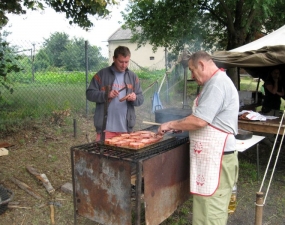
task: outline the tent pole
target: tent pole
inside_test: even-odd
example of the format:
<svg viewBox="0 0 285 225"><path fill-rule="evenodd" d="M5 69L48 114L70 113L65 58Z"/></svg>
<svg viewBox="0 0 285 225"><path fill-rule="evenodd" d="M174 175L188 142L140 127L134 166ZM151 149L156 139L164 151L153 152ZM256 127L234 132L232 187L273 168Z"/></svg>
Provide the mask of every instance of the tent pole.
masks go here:
<svg viewBox="0 0 285 225"><path fill-rule="evenodd" d="M240 91L240 67L237 68L238 82L238 91Z"/></svg>
<svg viewBox="0 0 285 225"><path fill-rule="evenodd" d="M258 93L260 82L260 78L259 76L257 85L256 89L255 102L256 105L258 102L258 96L259 98Z"/></svg>
<svg viewBox="0 0 285 225"><path fill-rule="evenodd" d="M255 225L262 225L263 209L263 192L257 192L256 195L256 201L255 218Z"/></svg>
<svg viewBox="0 0 285 225"><path fill-rule="evenodd" d="M187 83L188 69L186 66L184 69L184 82L183 97L183 110L187 105L186 106L187 99Z"/></svg>

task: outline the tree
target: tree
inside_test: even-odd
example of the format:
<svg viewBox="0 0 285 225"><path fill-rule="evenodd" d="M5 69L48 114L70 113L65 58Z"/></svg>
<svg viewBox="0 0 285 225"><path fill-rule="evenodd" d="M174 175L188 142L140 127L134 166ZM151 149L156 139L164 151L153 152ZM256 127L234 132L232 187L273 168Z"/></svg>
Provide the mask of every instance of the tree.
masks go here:
<svg viewBox="0 0 285 225"><path fill-rule="evenodd" d="M19 72L22 70L21 66L17 64L18 60L22 57L16 55L15 52L15 48L11 47L7 41L5 39L9 34L10 33L4 31L2 35L0 32L0 110L5 104L5 100L3 99L2 92L2 87L6 89L12 94L14 90L10 83L6 81L6 77L8 73L15 72Z"/></svg>
<svg viewBox="0 0 285 225"><path fill-rule="evenodd" d="M15 54L15 48L10 46L8 42L7 43L6 38L9 34L9 33L4 31L2 36L0 33L0 77L1 77L5 80L6 75L11 72L18 72L22 69L21 68L17 63L17 60L21 58ZM3 84L3 81L0 82Z"/></svg>
<svg viewBox="0 0 285 225"><path fill-rule="evenodd" d="M38 52L35 57L35 71L43 70L54 67L69 71L85 71L85 40L82 38L77 38L69 39L69 35L63 32L54 32L47 40L46 38L42 48ZM98 66L108 60L101 55L101 49L96 46L91 46L89 43L87 47L88 48L87 53L89 70L96 71Z"/></svg>
<svg viewBox="0 0 285 225"><path fill-rule="evenodd" d="M85 40L82 38L73 38L67 46L65 51L61 53L61 58L65 68L68 71L84 71L86 63L85 62ZM102 63L108 61L100 53L101 49L96 46L91 46L88 42L87 48L88 66L90 71L97 71L97 67Z"/></svg>
<svg viewBox="0 0 285 225"><path fill-rule="evenodd" d="M29 9L35 10L40 9L44 9L45 6L53 8L56 12L60 12L65 13L66 17L69 21L70 24L76 24L82 28L87 29L93 26L93 24L90 19L90 16L96 16L99 18L104 18L108 16L111 12L107 9L107 5L114 5L119 4L114 0L71 0L67 1L57 0L0 0L0 29L5 26L8 22L7 13L18 14L26 14L26 10Z"/></svg>
<svg viewBox="0 0 285 225"><path fill-rule="evenodd" d="M187 46L191 46L194 51L200 49L210 50L214 51L218 49L232 49L253 41L257 34L271 32L284 24L284 18L285 2L282 0L183 0L179 1L173 0L163 0L159 1L151 0L139 0L128 5L127 13L122 15L126 21L125 28L130 28L134 35L132 41L137 42L139 46L143 45L148 41L153 45L155 50L158 47L166 47L177 51L182 50Z"/></svg>
<svg viewBox="0 0 285 225"><path fill-rule="evenodd" d="M62 67L63 65L61 55L65 50L66 52L67 47L70 42L69 37L69 35L64 32L56 32L52 34L51 35L47 40L46 38L43 44L43 46L47 55L48 55L51 65L55 67Z"/></svg>
<svg viewBox="0 0 285 225"><path fill-rule="evenodd" d="M35 72L40 71L47 70L51 65L51 63L48 55L45 50L46 49L40 49L36 55L35 58L34 64L34 68Z"/></svg>

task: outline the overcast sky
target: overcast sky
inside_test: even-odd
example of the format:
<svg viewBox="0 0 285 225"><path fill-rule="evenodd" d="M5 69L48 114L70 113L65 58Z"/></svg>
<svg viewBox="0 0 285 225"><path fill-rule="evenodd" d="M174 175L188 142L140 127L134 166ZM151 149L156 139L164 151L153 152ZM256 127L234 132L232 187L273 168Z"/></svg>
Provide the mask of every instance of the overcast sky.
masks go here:
<svg viewBox="0 0 285 225"><path fill-rule="evenodd" d="M92 20L94 26L91 30L87 32L77 26L70 26L64 14L56 13L53 9L47 8L44 12L38 11L30 11L25 15L9 15L9 23L4 29L12 33L8 37L8 41L10 41L14 44L19 46L23 43L36 43L36 45L43 42L45 39L49 38L52 33L59 32L64 32L69 34L70 38L74 37L83 38L88 41L91 45L95 45L102 48L102 54L107 57L108 55L107 41L110 36L123 24L118 21L123 22L123 20L120 12L124 10L126 6L127 2L126 0L120 3L120 6L116 6L111 8L112 14L111 19Z"/></svg>

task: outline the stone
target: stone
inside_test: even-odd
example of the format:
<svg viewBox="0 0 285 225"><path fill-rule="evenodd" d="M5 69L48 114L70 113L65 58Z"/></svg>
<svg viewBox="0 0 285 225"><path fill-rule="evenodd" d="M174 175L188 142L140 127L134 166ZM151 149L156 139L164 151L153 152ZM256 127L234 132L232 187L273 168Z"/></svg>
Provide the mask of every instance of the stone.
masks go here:
<svg viewBox="0 0 285 225"><path fill-rule="evenodd" d="M65 192L63 193L72 194L73 192L73 190L72 183L68 183L70 182L66 183L65 184L61 186L61 191Z"/></svg>

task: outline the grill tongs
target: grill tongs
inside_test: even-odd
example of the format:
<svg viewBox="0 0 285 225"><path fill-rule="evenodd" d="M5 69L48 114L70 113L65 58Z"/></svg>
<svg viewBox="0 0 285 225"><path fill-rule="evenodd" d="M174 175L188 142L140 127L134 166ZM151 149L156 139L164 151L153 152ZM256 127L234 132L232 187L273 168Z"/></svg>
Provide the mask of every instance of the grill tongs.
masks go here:
<svg viewBox="0 0 285 225"><path fill-rule="evenodd" d="M171 130L167 131L163 131L164 134L169 133L173 134L178 133L182 133L182 130ZM147 124L153 125L157 125L159 126L162 124L160 123L146 121L142 121L142 123Z"/></svg>

